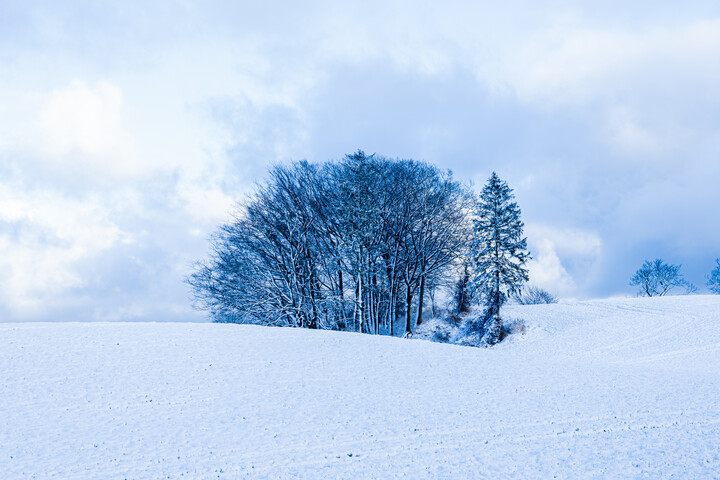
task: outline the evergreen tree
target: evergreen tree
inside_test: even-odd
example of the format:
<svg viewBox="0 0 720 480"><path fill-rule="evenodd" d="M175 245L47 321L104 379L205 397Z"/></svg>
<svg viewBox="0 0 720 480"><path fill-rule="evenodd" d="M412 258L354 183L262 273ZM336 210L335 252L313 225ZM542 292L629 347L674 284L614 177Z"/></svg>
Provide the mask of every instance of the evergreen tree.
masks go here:
<svg viewBox="0 0 720 480"><path fill-rule="evenodd" d="M708 279L707 285L712 292L716 294L720 294L720 259L716 259L717 266L713 269Z"/></svg>
<svg viewBox="0 0 720 480"><path fill-rule="evenodd" d="M499 313L502 306L507 300L509 296L518 294L521 290L523 282L528 281L528 273L524 265L529 258L526 241L522 236L524 224L520 219L520 209L513 199L512 189L493 172L481 193L477 206L474 224L474 237L470 245L470 251L473 269L470 285L477 299L483 302L485 307L480 326L484 332L482 341L490 346L500 341L502 333L502 323Z"/></svg>
<svg viewBox="0 0 720 480"><path fill-rule="evenodd" d="M471 291L469 287L470 277L470 266L468 262L464 262L462 266L462 270L459 278L455 284L455 287L453 293L453 308L456 313L461 314L469 312L470 310L472 300Z"/></svg>

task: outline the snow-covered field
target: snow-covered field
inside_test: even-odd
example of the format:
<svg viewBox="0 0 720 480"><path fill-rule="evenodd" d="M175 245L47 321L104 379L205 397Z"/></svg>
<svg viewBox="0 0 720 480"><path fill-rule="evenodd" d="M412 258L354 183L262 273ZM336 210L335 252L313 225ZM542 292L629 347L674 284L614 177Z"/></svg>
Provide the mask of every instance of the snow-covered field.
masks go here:
<svg viewBox="0 0 720 480"><path fill-rule="evenodd" d="M720 478L720 296L687 296L652 299L616 299L568 304L506 307L504 316L524 319L528 332L489 350L357 334L216 324L103 323L99 324L0 324L0 479L113 479L358 478Z"/></svg>

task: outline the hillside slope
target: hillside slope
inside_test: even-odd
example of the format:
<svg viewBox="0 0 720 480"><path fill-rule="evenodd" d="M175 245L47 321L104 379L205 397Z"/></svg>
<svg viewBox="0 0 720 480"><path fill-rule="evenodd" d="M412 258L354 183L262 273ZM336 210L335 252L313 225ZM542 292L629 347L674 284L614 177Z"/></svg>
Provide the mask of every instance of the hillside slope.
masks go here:
<svg viewBox="0 0 720 480"><path fill-rule="evenodd" d="M568 304L507 307L504 316L524 319L528 332L488 350L348 333L212 324L109 323L95 324L0 324L0 478L124 479L203 478L609 478L720 478L720 296L688 296L653 299L616 299Z"/></svg>

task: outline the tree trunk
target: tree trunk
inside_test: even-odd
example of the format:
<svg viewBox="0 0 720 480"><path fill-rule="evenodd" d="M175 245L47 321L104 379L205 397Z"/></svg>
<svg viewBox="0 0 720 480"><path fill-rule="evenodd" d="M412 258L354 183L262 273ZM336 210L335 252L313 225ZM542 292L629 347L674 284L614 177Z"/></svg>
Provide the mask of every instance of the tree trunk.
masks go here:
<svg viewBox="0 0 720 480"><path fill-rule="evenodd" d="M396 288L393 280L390 287L390 302L388 310L389 330L390 336L394 336L394 325L396 317L396 309L397 305L396 292Z"/></svg>
<svg viewBox="0 0 720 480"><path fill-rule="evenodd" d="M353 330L358 331L361 320L359 320L360 315L359 314L359 299L360 285L358 281L355 287L355 297L353 317Z"/></svg>
<svg viewBox="0 0 720 480"><path fill-rule="evenodd" d="M483 338L483 341L488 345L494 345L498 343L501 339L502 333L502 323L500 318L499 313L495 312L488 320Z"/></svg>
<svg viewBox="0 0 720 480"><path fill-rule="evenodd" d="M418 310L417 315L416 328L422 324L423 318L423 305L425 286L425 279L426 279L425 275L422 275L420 281L420 288L418 300Z"/></svg>
<svg viewBox="0 0 720 480"><path fill-rule="evenodd" d="M338 267L338 274L339 292L341 301L344 300L344 292L343 277L340 260L337 261Z"/></svg>
<svg viewBox="0 0 720 480"><path fill-rule="evenodd" d="M468 289L470 278L469 268L467 262L464 266L463 275L462 279L460 283L459 288L458 302L457 309L458 313L465 313L469 312L470 308L470 301Z"/></svg>
<svg viewBox="0 0 720 480"><path fill-rule="evenodd" d="M393 272L388 275L390 285L389 292L388 319L388 324L389 332L390 336L394 336L394 325L396 314L396 295L395 276Z"/></svg>
<svg viewBox="0 0 720 480"><path fill-rule="evenodd" d="M345 321L344 300L344 292L343 273L341 269L340 261L338 259L338 292L339 302L341 307L342 317Z"/></svg>
<svg viewBox="0 0 720 480"><path fill-rule="evenodd" d="M373 273L373 278L372 282L373 288L373 303L374 301L373 317L375 334L380 334L380 302L379 300L381 297L378 292L377 283L377 275Z"/></svg>
<svg viewBox="0 0 720 480"><path fill-rule="evenodd" d="M431 310L433 318L437 317L436 306L436 287L434 283L435 282L433 282L430 287L429 291L429 295L431 302Z"/></svg>
<svg viewBox="0 0 720 480"><path fill-rule="evenodd" d="M483 341L488 345L495 345L500 341L502 334L502 324L500 316L501 301L500 282L499 272L495 272L495 288L493 292L491 292L489 300L489 305L487 306L486 319L484 327L485 332L483 336Z"/></svg>
<svg viewBox="0 0 720 480"><path fill-rule="evenodd" d="M358 330L359 332L364 333L365 324L364 322L365 310L365 306L363 300L363 296L364 294L362 277L363 276L359 275L358 280L358 296L357 294L359 314L358 317L359 321Z"/></svg>
<svg viewBox="0 0 720 480"><path fill-rule="evenodd" d="M412 314L411 310L412 302L412 292L411 285L407 283L406 298L406 322L405 335L412 335L412 323L411 325L412 320L411 318Z"/></svg>
<svg viewBox="0 0 720 480"><path fill-rule="evenodd" d="M309 329L318 329L318 313L317 309L315 291L312 286L310 290L311 295L312 313L312 318L310 322Z"/></svg>

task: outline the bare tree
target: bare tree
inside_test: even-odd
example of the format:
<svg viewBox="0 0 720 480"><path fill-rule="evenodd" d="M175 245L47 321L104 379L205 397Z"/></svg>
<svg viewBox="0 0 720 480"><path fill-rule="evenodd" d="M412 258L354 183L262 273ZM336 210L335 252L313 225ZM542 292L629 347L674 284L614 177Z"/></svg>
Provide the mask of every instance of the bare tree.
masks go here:
<svg viewBox="0 0 720 480"><path fill-rule="evenodd" d="M679 272L681 265L666 264L659 258L652 261L645 261L639 270L637 270L631 279L630 285L639 287L638 295L650 297L657 296L664 296L671 290L677 287L681 287L685 288L687 293L693 292L695 288L692 284L685 280Z"/></svg>
<svg viewBox="0 0 720 480"><path fill-rule="evenodd" d="M707 285L712 292L716 294L720 294L720 259L716 259L716 267L712 270L710 274L707 278Z"/></svg>

